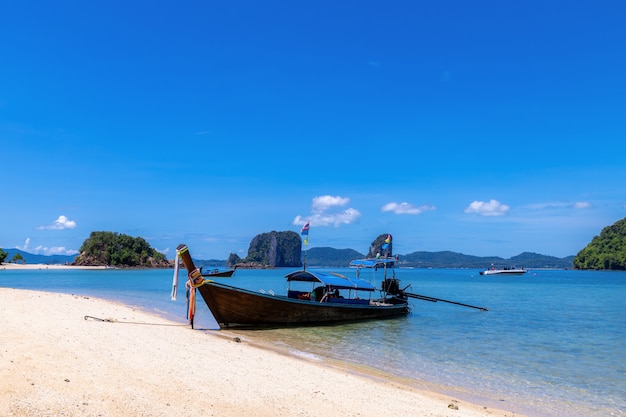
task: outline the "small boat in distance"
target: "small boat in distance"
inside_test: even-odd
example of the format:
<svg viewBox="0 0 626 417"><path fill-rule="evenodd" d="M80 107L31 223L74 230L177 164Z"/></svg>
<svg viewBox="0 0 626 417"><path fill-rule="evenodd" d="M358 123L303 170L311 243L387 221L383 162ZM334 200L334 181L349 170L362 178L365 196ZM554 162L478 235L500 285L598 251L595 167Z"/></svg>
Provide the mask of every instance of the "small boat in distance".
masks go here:
<svg viewBox="0 0 626 417"><path fill-rule="evenodd" d="M491 269L479 272L480 275L524 275L527 271L526 269L522 268L511 267L495 268L492 263Z"/></svg>
<svg viewBox="0 0 626 417"><path fill-rule="evenodd" d="M231 277L234 273L236 268L235 268L228 270L220 270L216 268L208 272L204 272L202 271L202 267L200 267L201 276L209 278L218 277Z"/></svg>

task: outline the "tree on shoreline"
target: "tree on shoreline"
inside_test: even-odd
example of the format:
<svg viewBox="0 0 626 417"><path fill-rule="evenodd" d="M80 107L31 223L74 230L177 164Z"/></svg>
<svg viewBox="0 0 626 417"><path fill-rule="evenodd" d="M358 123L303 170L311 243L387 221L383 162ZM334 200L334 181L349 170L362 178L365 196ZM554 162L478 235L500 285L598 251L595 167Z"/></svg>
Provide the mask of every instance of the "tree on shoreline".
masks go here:
<svg viewBox="0 0 626 417"><path fill-rule="evenodd" d="M22 255L20 253L16 253L12 258L12 262L16 263L19 262L23 263L25 264L26 262Z"/></svg>

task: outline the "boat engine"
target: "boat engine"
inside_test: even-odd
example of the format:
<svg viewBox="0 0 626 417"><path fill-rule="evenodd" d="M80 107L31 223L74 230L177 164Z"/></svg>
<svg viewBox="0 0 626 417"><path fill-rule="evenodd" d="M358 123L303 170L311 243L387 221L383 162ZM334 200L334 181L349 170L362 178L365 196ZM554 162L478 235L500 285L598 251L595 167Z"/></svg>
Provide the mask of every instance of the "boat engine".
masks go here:
<svg viewBox="0 0 626 417"><path fill-rule="evenodd" d="M403 295L403 291L400 288L399 283L400 283L399 279L395 278L385 278L381 283L381 287L383 291L390 295L401 296Z"/></svg>

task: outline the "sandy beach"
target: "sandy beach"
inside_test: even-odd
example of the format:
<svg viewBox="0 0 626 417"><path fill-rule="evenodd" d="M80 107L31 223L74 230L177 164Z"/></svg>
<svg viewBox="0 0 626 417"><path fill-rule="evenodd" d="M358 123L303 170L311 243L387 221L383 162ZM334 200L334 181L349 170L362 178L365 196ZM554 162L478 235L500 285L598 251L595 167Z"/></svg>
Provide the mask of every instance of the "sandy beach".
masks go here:
<svg viewBox="0 0 626 417"><path fill-rule="evenodd" d="M64 270L71 269L90 270L105 269L108 267L102 266L79 266L59 264L31 264L9 263L2 263L0 266L0 270L40 270L45 269Z"/></svg>
<svg viewBox="0 0 626 417"><path fill-rule="evenodd" d="M510 417L518 414L472 404L443 395L414 389L397 382L339 367L289 356L251 344L245 339L245 333L200 331L121 304L84 296L0 288L0 401L0 415L7 416L259 416L368 416Z"/></svg>

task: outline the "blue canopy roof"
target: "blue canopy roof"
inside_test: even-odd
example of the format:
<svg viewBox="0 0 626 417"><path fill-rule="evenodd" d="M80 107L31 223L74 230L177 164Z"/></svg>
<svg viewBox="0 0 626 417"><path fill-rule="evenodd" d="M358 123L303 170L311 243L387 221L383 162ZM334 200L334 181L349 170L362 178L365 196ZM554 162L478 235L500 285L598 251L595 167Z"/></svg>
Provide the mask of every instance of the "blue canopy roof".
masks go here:
<svg viewBox="0 0 626 417"><path fill-rule="evenodd" d="M318 271L304 270L300 270L289 273L285 276L289 282L290 281L319 282L326 286L330 286L337 289L350 289L366 291L374 291L375 287L367 281L356 277L349 278L337 273L331 273Z"/></svg>
<svg viewBox="0 0 626 417"><path fill-rule="evenodd" d="M385 267L383 266L392 267L396 260L393 258L369 258L367 259L363 259L351 261L350 264L351 267L364 268Z"/></svg>

